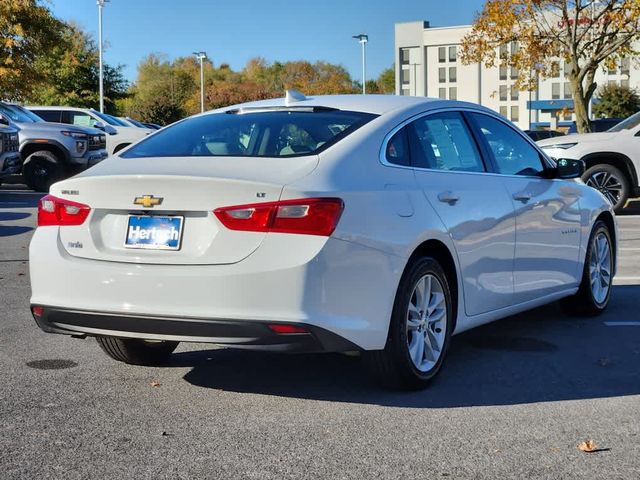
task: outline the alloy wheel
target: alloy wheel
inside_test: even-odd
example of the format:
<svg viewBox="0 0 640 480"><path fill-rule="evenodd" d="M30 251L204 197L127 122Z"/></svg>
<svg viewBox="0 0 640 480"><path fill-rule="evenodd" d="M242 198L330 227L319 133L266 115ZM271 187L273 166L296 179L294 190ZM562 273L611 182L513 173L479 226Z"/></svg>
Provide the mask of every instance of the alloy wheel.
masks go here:
<svg viewBox="0 0 640 480"><path fill-rule="evenodd" d="M419 279L414 287L410 300L406 316L407 344L410 358L417 369L423 372L429 371L436 365L444 347L447 327L447 313L446 300L443 287L439 280L433 274L427 274Z"/></svg>
<svg viewBox="0 0 640 480"><path fill-rule="evenodd" d="M612 264L611 251L608 238L605 233L600 232L593 238L591 248L591 255L589 261L589 276L592 294L595 301L599 304L604 303L608 296L611 285L611 268Z"/></svg>
<svg viewBox="0 0 640 480"><path fill-rule="evenodd" d="M587 185L600 191L613 206L617 205L620 201L623 189L622 181L610 172L604 171L599 171L592 174L585 182Z"/></svg>

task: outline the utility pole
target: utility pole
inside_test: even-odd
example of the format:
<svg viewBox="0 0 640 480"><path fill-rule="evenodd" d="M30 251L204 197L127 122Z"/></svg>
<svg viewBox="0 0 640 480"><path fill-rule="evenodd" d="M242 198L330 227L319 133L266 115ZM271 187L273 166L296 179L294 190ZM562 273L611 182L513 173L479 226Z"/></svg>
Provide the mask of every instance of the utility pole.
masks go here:
<svg viewBox="0 0 640 480"><path fill-rule="evenodd" d="M100 112L104 114L104 95L103 84L104 80L103 63L103 36L102 29L103 9L105 4L111 0L97 0L98 11L99 21L99 104Z"/></svg>
<svg viewBox="0 0 640 480"><path fill-rule="evenodd" d="M353 38L358 40L362 47L362 94L365 95L366 93L366 45L368 41L368 35L364 34L353 35L352 39Z"/></svg>
<svg viewBox="0 0 640 480"><path fill-rule="evenodd" d="M200 77L201 97L201 113L204 112L204 75L203 62L207 57L206 52L202 51L192 53L199 59L200 65Z"/></svg>

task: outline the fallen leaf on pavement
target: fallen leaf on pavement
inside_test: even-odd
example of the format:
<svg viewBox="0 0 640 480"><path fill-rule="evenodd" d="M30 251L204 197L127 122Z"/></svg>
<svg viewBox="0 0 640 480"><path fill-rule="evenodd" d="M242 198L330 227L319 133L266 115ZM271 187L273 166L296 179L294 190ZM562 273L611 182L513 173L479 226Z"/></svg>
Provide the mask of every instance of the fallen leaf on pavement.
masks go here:
<svg viewBox="0 0 640 480"><path fill-rule="evenodd" d="M583 442L582 442L577 446L579 450L580 450L586 453L591 453L599 449L596 443L592 440L587 440Z"/></svg>
<svg viewBox="0 0 640 480"><path fill-rule="evenodd" d="M151 387L160 387L161 385L161 383L157 381L153 381L150 383Z"/></svg>

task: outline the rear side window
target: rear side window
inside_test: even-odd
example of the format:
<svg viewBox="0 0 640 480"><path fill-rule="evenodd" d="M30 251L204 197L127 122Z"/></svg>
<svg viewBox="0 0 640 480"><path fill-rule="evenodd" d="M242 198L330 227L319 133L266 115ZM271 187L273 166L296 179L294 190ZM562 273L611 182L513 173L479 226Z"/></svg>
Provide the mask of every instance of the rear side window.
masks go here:
<svg viewBox="0 0 640 480"><path fill-rule="evenodd" d="M377 116L372 114L348 111L303 109L305 110L280 110L240 113L222 113L193 117L166 128L132 147L120 156L126 158L155 157L192 157L215 156L262 157L290 157L314 154L339 141Z"/></svg>
<svg viewBox="0 0 640 480"><path fill-rule="evenodd" d="M412 145L412 156L415 167L451 171L484 172L485 168L479 151L464 120L460 114L455 112L445 112L426 116L414 121L410 126L410 141Z"/></svg>
<svg viewBox="0 0 640 480"><path fill-rule="evenodd" d="M54 110L33 110L34 113L47 122L53 122L57 123L61 122L61 112Z"/></svg>
<svg viewBox="0 0 640 480"><path fill-rule="evenodd" d="M390 163L395 165L410 166L411 162L406 127L403 127L391 137L386 146L385 159Z"/></svg>

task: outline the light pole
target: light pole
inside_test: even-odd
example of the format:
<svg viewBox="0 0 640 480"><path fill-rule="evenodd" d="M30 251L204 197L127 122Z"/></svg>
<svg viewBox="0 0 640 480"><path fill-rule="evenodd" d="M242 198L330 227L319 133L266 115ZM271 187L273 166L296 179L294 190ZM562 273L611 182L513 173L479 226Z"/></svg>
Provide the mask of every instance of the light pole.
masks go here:
<svg viewBox="0 0 640 480"><path fill-rule="evenodd" d="M366 45L368 41L368 35L364 34L353 35L352 39L353 38L358 40L362 47L362 94L365 95L366 93Z"/></svg>
<svg viewBox="0 0 640 480"><path fill-rule="evenodd" d="M204 112L204 77L203 62L207 57L204 51L198 52L193 52L197 59L199 59L200 65L200 70L201 102L201 113Z"/></svg>
<svg viewBox="0 0 640 480"><path fill-rule="evenodd" d="M103 10L104 4L111 0L97 0L98 11L99 17L99 94L100 112L104 113L104 102L103 79L103 45L102 24Z"/></svg>

